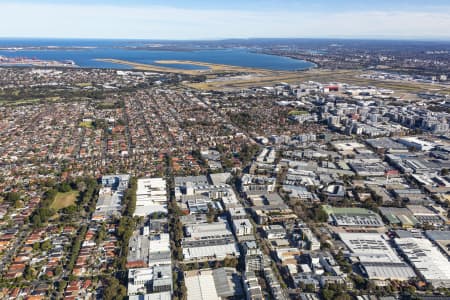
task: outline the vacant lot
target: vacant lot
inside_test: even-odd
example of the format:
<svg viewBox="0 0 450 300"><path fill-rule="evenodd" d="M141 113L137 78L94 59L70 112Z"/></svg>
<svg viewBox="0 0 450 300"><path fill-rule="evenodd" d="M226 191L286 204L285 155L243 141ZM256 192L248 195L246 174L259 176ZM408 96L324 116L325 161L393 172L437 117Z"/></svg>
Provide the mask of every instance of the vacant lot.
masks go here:
<svg viewBox="0 0 450 300"><path fill-rule="evenodd" d="M69 191L71 192L62 193L58 193L55 198L50 208L57 210L73 205L74 205L79 193L78 191Z"/></svg>

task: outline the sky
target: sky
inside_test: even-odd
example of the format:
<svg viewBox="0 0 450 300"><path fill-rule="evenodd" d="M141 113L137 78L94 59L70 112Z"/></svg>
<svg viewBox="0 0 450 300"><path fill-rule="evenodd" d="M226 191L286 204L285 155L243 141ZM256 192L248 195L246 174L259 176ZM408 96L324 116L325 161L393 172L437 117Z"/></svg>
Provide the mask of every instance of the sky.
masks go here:
<svg viewBox="0 0 450 300"><path fill-rule="evenodd" d="M244 38L353 38L450 40L450 0L342 0L338 1L324 0L222 0L218 1L210 0L128 0L124 1L114 0L0 0L0 37L59 38L116 38L139 39L161 39L174 40Z"/></svg>

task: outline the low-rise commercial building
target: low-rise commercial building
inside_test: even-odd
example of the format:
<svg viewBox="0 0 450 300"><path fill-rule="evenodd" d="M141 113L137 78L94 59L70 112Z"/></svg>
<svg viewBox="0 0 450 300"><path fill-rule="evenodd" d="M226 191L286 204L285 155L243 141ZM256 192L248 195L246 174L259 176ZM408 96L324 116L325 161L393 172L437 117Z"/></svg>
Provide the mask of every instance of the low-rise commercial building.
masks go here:
<svg viewBox="0 0 450 300"><path fill-rule="evenodd" d="M401 238L395 239L395 243L403 254L409 261L419 275L427 282L431 284L436 288L441 287L450 288L450 261L440 252L438 248L431 243L428 239L422 238L408 237L406 238Z"/></svg>
<svg viewBox="0 0 450 300"><path fill-rule="evenodd" d="M343 241L350 251L350 257L358 261L364 274L371 280L395 280L406 281L416 276L415 275L414 271L404 262L400 258L387 242L387 236L376 233L340 233L339 235L342 241Z"/></svg>
<svg viewBox="0 0 450 300"><path fill-rule="evenodd" d="M136 208L134 214L136 216L146 216L151 214L160 212L167 213L167 195L166 188L167 182L162 178L141 178L137 180L136 201Z"/></svg>
<svg viewBox="0 0 450 300"><path fill-rule="evenodd" d="M221 219L217 222L186 225L185 228L185 237L182 242L184 260L224 259L227 255L239 257L240 253L229 225L227 221Z"/></svg>
<svg viewBox="0 0 450 300"><path fill-rule="evenodd" d="M128 294L129 296L141 294L142 295L156 293L169 293L169 296L172 292L172 271L170 265L164 265L162 266L156 266L148 268L130 269L128 271Z"/></svg>
<svg viewBox="0 0 450 300"><path fill-rule="evenodd" d="M367 209L362 208L344 207L332 207L324 204L323 208L328 215L330 223L336 226L341 226L364 227L383 227L384 224L380 216L374 212Z"/></svg>

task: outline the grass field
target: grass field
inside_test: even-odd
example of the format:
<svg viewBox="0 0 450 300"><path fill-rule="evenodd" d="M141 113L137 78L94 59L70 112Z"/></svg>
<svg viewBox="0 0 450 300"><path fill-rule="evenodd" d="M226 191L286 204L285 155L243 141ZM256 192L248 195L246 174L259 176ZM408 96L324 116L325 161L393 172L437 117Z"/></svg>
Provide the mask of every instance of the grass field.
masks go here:
<svg viewBox="0 0 450 300"><path fill-rule="evenodd" d="M81 127L88 128L93 128L93 122L91 121L83 121L85 122L80 122L79 126Z"/></svg>
<svg viewBox="0 0 450 300"><path fill-rule="evenodd" d="M84 88L83 87L93 86L92 85L92 84L88 82L84 82L86 83L80 83L76 84L76 86Z"/></svg>
<svg viewBox="0 0 450 300"><path fill-rule="evenodd" d="M204 62L200 62L180 60L165 60L155 61L155 63L160 64L170 64L175 65L179 64L200 66L209 68L208 69L194 70L190 70L172 67L168 67L164 66L148 64L138 63L133 62L124 60L112 59L97 59L97 61L108 62L112 63L125 65L130 66L137 70L149 71L158 72L164 72L181 74L190 75L214 74L233 73L238 73L240 72L251 73L272 74L273 72L269 70L263 69L251 68L228 65L208 63Z"/></svg>
<svg viewBox="0 0 450 300"><path fill-rule="evenodd" d="M190 87L203 90L239 89L260 86L270 86L282 82L293 84L298 84L302 82L313 81L324 83L334 82L338 82L362 86L375 86L379 88L391 89L395 91L397 96L404 98L408 98L419 92L438 92L442 94L450 94L450 87L436 84L431 84L412 82L400 81L378 80L365 79L359 76L365 72L358 70L338 70L312 69L310 70L295 72L274 72L271 74L264 74L264 76L253 76L247 79L235 78L230 77L225 80L216 80L208 82L194 83L186 84Z"/></svg>
<svg viewBox="0 0 450 300"><path fill-rule="evenodd" d="M289 112L288 115L291 116L295 116L307 114L309 112L305 111L293 110Z"/></svg>
<svg viewBox="0 0 450 300"><path fill-rule="evenodd" d="M334 82L338 82L362 86L375 86L379 88L390 89L395 91L397 96L404 98L412 98L419 92L438 92L442 94L450 95L450 87L436 84L430 84L414 82L386 80L376 80L361 78L360 75L367 72L362 70L337 70L319 69L315 68L303 71L278 71L208 63L200 62L177 60L166 60L156 61L155 63L176 65L179 64L187 64L208 67L206 70L188 70L171 67L147 64L136 63L124 60L110 59L99 59L97 60L131 66L135 69L158 72L167 72L190 75L206 75L209 81L196 83L186 83L186 86L201 90L225 90L229 89L236 90L252 87L270 86L282 82L293 84L298 84L302 82L313 81L324 83ZM228 77L223 75L241 73L247 74L245 78L240 75Z"/></svg>
<svg viewBox="0 0 450 300"><path fill-rule="evenodd" d="M62 193L58 193L55 198L55 199L51 205L50 208L57 210L73 205L74 205L79 193L78 191L69 191L71 192Z"/></svg>
<svg viewBox="0 0 450 300"><path fill-rule="evenodd" d="M0 99L0 105L5 106L12 106L25 105L36 104L42 102L56 102L60 100L60 97L56 96L55 97L39 98L28 99L12 100L6 100Z"/></svg>

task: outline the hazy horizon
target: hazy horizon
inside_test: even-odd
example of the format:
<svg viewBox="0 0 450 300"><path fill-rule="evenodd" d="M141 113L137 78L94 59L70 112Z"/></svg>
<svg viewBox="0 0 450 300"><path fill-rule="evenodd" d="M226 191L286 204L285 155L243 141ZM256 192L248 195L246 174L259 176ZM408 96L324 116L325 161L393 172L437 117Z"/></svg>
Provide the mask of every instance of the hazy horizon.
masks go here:
<svg viewBox="0 0 450 300"><path fill-rule="evenodd" d="M397 37L388 38L382 37L254 37L242 38L228 37L220 38L198 39L165 39L143 38L135 38L113 37L109 38L101 37L43 37L21 36L0 36L0 40L43 40L41 41L50 40L88 40L93 41L97 40L112 41L137 41L160 42L215 42L238 41L266 40L281 41L297 40L338 41L380 41L380 42L384 41L414 42L450 42L450 38L431 38Z"/></svg>
<svg viewBox="0 0 450 300"><path fill-rule="evenodd" d="M132 0L125 3L117 0L95 0L91 1L53 0L21 1L0 0L1 15L0 22L0 38L55 38L100 39L187 40L214 40L258 38L293 38L410 40L450 40L450 4L446 1L437 0L432 3L424 3L416 0L404 1L368 1L361 3L355 0L333 1L327 0L311 1L279 0L252 0L244 1L230 0L225 3L205 0L189 1L154 1Z"/></svg>

